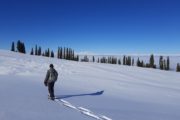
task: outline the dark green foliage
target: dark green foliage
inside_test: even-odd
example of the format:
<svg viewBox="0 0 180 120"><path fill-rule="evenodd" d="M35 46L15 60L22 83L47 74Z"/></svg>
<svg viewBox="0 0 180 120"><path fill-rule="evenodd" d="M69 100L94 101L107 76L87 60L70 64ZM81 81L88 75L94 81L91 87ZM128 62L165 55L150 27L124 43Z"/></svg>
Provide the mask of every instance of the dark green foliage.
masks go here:
<svg viewBox="0 0 180 120"><path fill-rule="evenodd" d="M170 60L168 55L167 60L167 65L166 70L169 70L170 68Z"/></svg>
<svg viewBox="0 0 180 120"><path fill-rule="evenodd" d="M45 52L44 56L47 57L51 57L50 49L48 48L49 49L45 50Z"/></svg>
<svg viewBox="0 0 180 120"><path fill-rule="evenodd" d="M34 51L32 47L30 55L34 55Z"/></svg>
<svg viewBox="0 0 180 120"><path fill-rule="evenodd" d="M139 60L139 57L137 61L137 66L140 67L144 67L144 62Z"/></svg>
<svg viewBox="0 0 180 120"><path fill-rule="evenodd" d="M64 47L63 55L63 59L66 59L66 48Z"/></svg>
<svg viewBox="0 0 180 120"><path fill-rule="evenodd" d="M51 55L50 55L53 59L54 57L54 53L55 52L51 51Z"/></svg>
<svg viewBox="0 0 180 120"><path fill-rule="evenodd" d="M121 65L121 59L119 59L118 62L119 65Z"/></svg>
<svg viewBox="0 0 180 120"><path fill-rule="evenodd" d="M145 67L147 68L150 68L150 64L148 63L147 62Z"/></svg>
<svg viewBox="0 0 180 120"><path fill-rule="evenodd" d="M180 64L178 62L177 64L176 71L179 72L180 72Z"/></svg>
<svg viewBox="0 0 180 120"><path fill-rule="evenodd" d="M47 57L50 57L50 49L48 47L47 53Z"/></svg>
<svg viewBox="0 0 180 120"><path fill-rule="evenodd" d="M15 52L15 46L14 42L12 42L11 51Z"/></svg>
<svg viewBox="0 0 180 120"><path fill-rule="evenodd" d="M163 59L163 56L160 56L159 61L159 68L162 70L169 70L170 68L170 60L168 55L167 60Z"/></svg>
<svg viewBox="0 0 180 120"><path fill-rule="evenodd" d="M99 63L100 62L99 57L97 62Z"/></svg>
<svg viewBox="0 0 180 120"><path fill-rule="evenodd" d="M132 65L131 56L126 57L124 54L123 59L123 65L127 65L131 66Z"/></svg>
<svg viewBox="0 0 180 120"><path fill-rule="evenodd" d="M163 60L163 56L160 56L159 61L159 67L162 71L164 69Z"/></svg>
<svg viewBox="0 0 180 120"><path fill-rule="evenodd" d="M38 55L38 49L36 44L35 49L35 55Z"/></svg>
<svg viewBox="0 0 180 120"><path fill-rule="evenodd" d="M45 53L43 51L42 56L45 56Z"/></svg>
<svg viewBox="0 0 180 120"><path fill-rule="evenodd" d="M18 40L17 44L17 48L18 52L23 53L25 54L26 52L24 43L19 40Z"/></svg>
<svg viewBox="0 0 180 120"><path fill-rule="evenodd" d="M126 59L126 65L132 66L131 65L131 57L129 55Z"/></svg>
<svg viewBox="0 0 180 120"><path fill-rule="evenodd" d="M60 48L58 46L57 58L60 59Z"/></svg>
<svg viewBox="0 0 180 120"><path fill-rule="evenodd" d="M103 63L113 64L117 64L117 58L115 57L111 57L105 58L107 57L104 57L100 58L100 62L98 57L98 62Z"/></svg>
<svg viewBox="0 0 180 120"><path fill-rule="evenodd" d="M155 67L156 65L154 63L154 56L153 53L150 57L149 64L150 68L157 68Z"/></svg>
<svg viewBox="0 0 180 120"><path fill-rule="evenodd" d="M61 46L59 49L59 59L64 59L62 58L63 54L63 50Z"/></svg>
<svg viewBox="0 0 180 120"><path fill-rule="evenodd" d="M70 48L63 47L65 48L60 47L62 48L58 47L57 58L62 59L73 60L77 61L77 56L75 57L74 49L73 51L71 48Z"/></svg>
<svg viewBox="0 0 180 120"><path fill-rule="evenodd" d="M134 66L134 57L132 60L132 66Z"/></svg>
<svg viewBox="0 0 180 120"><path fill-rule="evenodd" d="M123 59L123 65L126 65L126 56L124 56Z"/></svg>
<svg viewBox="0 0 180 120"><path fill-rule="evenodd" d="M41 56L42 52L41 54L41 47L39 47L38 50L38 56Z"/></svg>
<svg viewBox="0 0 180 120"><path fill-rule="evenodd" d="M93 55L92 60L94 63L95 61L95 57Z"/></svg>
<svg viewBox="0 0 180 120"><path fill-rule="evenodd" d="M81 58L81 62L89 62L89 60L86 54L82 60Z"/></svg>

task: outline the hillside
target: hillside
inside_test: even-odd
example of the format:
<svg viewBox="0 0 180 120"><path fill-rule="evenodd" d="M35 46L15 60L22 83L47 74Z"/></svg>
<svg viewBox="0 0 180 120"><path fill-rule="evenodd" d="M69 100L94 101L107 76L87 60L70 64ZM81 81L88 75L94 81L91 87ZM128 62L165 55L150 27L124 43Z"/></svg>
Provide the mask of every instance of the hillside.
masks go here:
<svg viewBox="0 0 180 120"><path fill-rule="evenodd" d="M0 94L1 98L0 107L0 120L61 120L93 120L97 119L102 120L107 117L113 120L179 120L180 118L180 74L173 71L163 71L156 69L139 68L134 66L112 65L108 64L88 63L54 59L37 56L33 56L15 53L3 50L0 50ZM59 78L55 86L55 92L56 96L70 103L77 108L82 107L92 111L91 117L86 115L78 110L70 108L64 105L62 101L56 102L47 99L47 89L43 83L46 73L50 63L53 63L59 74Z"/></svg>

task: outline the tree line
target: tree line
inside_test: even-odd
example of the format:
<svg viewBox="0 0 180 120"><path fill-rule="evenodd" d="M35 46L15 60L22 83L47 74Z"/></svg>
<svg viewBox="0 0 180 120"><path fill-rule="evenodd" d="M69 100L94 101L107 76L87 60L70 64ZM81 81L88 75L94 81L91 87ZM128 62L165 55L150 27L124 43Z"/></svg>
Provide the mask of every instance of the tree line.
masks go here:
<svg viewBox="0 0 180 120"><path fill-rule="evenodd" d="M135 63L134 58L133 58L130 56L125 56L124 54L122 61L121 61L120 57L119 59L116 57L112 56L104 57L106 56L100 57L98 57L97 62L94 56L92 58L92 62L102 63L115 64L123 65L134 66ZM57 53L57 57L58 59L62 59L78 61L85 62L89 62L89 59L86 54L80 61L79 59L79 55L75 55L75 53L73 49L71 48L62 47L58 47ZM54 51L49 49L49 48L43 51L42 51L41 47L36 45L34 49L33 47L31 50L30 55L42 56L46 57L50 57L54 58L55 56ZM149 63L145 63L144 61L139 59L139 56L136 62L136 65L139 67L154 68L156 69L157 67L155 63L154 56L155 55L151 54L149 59ZM26 54L26 50L24 42L18 40L16 45L15 47L15 42L12 42L11 49L11 51L22 53ZM159 69L164 70L170 70L170 60L169 55L166 59L162 56L160 56L159 59ZM179 72L180 72L180 63L177 63L176 71Z"/></svg>
<svg viewBox="0 0 180 120"><path fill-rule="evenodd" d="M138 57L135 65L135 59L130 56L126 56L124 55L121 61L121 58L119 58L112 56L107 56L99 57L98 56L97 61L93 55L92 58L92 62L102 63L111 64L125 65L132 66L137 65L135 66L147 68L152 68L156 69L158 68L156 64L155 63L154 56L155 55L151 54L149 60L149 61L150 62L146 63ZM170 70L170 59L168 55L166 58L162 56L159 57L159 58L159 69L162 70ZM84 62L88 62L90 61L88 57L87 56L86 54L84 57L80 60ZM176 69L177 72L180 72L180 63L178 63Z"/></svg>
<svg viewBox="0 0 180 120"><path fill-rule="evenodd" d="M63 59L70 60L79 61L79 55L75 55L75 53L73 49L72 48L68 48L64 47L65 48L59 47L58 46L57 54L57 58L59 59ZM43 51L40 46L36 45L35 44L35 48L32 47L30 54L31 55L42 56L46 57L50 57L54 58L55 56L54 51L49 49L49 48ZM26 51L25 44L19 40L18 40L16 45L15 47L15 42L12 42L11 49L11 51L22 53L26 54Z"/></svg>

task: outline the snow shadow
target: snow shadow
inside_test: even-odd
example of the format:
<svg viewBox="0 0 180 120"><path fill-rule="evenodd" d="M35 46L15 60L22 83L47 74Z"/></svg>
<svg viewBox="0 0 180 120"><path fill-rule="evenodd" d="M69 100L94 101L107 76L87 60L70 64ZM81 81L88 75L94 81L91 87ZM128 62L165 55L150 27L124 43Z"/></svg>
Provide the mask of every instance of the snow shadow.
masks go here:
<svg viewBox="0 0 180 120"><path fill-rule="evenodd" d="M100 91L93 93L81 94L67 95L56 95L56 99L61 99L73 97L87 96L94 96L101 95L105 92L104 91L105 90Z"/></svg>

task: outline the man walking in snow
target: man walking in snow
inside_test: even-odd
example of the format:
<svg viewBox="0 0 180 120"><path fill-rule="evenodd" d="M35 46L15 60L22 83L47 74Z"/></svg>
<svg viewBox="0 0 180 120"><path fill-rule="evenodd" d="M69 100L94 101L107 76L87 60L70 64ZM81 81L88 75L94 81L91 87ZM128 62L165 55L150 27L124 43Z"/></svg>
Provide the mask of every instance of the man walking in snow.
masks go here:
<svg viewBox="0 0 180 120"><path fill-rule="evenodd" d="M54 100L54 96L55 98L54 93L54 85L57 80L58 76L58 73L54 68L53 64L50 64L49 66L50 68L47 72L46 77L44 81L45 86L48 86L49 96L51 100Z"/></svg>

